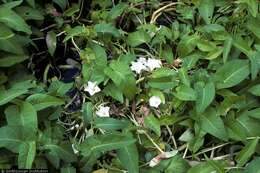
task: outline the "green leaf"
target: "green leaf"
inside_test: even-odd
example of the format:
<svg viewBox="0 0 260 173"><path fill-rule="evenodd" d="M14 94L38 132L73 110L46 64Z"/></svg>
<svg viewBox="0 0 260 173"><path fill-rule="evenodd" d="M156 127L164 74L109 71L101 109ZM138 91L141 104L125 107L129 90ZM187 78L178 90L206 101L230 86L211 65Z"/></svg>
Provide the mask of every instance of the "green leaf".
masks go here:
<svg viewBox="0 0 260 173"><path fill-rule="evenodd" d="M190 80L186 69L185 68L181 68L181 70L180 68L178 72L179 76L179 77L182 83L188 87L190 87Z"/></svg>
<svg viewBox="0 0 260 173"><path fill-rule="evenodd" d="M93 110L94 108L92 103L90 102L85 102L83 105L83 119L86 124L88 124L92 122L93 118Z"/></svg>
<svg viewBox="0 0 260 173"><path fill-rule="evenodd" d="M25 20L44 20L44 17L42 13L40 13L42 12L38 10L27 6L18 6L20 7L16 7L15 10L19 16L20 16Z"/></svg>
<svg viewBox="0 0 260 173"><path fill-rule="evenodd" d="M127 98L132 99L135 95L137 91L136 82L133 74L128 65L122 62L114 61L112 61L109 66L109 67L106 68L104 72L114 83L123 93Z"/></svg>
<svg viewBox="0 0 260 173"><path fill-rule="evenodd" d="M59 145L53 144L45 144L42 148L45 150L49 151L48 153L52 156L67 162L75 162L77 159L75 155L74 155L70 144L63 144Z"/></svg>
<svg viewBox="0 0 260 173"><path fill-rule="evenodd" d="M96 24L94 27L94 28L97 33L106 34L110 34L114 36L115 37L120 37L120 33L117 28L110 23L99 23L101 24Z"/></svg>
<svg viewBox="0 0 260 173"><path fill-rule="evenodd" d="M218 69L214 76L214 78L216 82L217 86L216 84L217 89L229 88L234 86L238 84L245 79L246 79L250 72L249 71L249 65L247 60L240 60L236 59L238 60L233 60L228 62Z"/></svg>
<svg viewBox="0 0 260 173"><path fill-rule="evenodd" d="M249 92L254 95L256 96L260 96L260 84L256 84L258 85L255 85L248 89L248 93Z"/></svg>
<svg viewBox="0 0 260 173"><path fill-rule="evenodd" d="M28 59L28 55L8 55L6 56L2 57L4 58L0 58L0 67L9 67L22 62L27 59Z"/></svg>
<svg viewBox="0 0 260 173"><path fill-rule="evenodd" d="M200 37L196 34L192 34L194 35L185 35L183 36L178 44L177 49L177 51L180 57L182 57L186 56L194 50L196 46L197 42L199 38Z"/></svg>
<svg viewBox="0 0 260 173"><path fill-rule="evenodd" d="M260 18L258 15L257 18L250 18L247 23L246 26L259 40L260 38L260 32L258 28L260 27L260 22L259 24Z"/></svg>
<svg viewBox="0 0 260 173"><path fill-rule="evenodd" d="M224 42L224 43L223 47L224 45L223 52L223 62L226 63L228 59L228 57L230 53L232 47L233 41L232 37L228 37Z"/></svg>
<svg viewBox="0 0 260 173"><path fill-rule="evenodd" d="M166 45L166 47L165 45L161 55L163 59L165 59L168 63L172 63L173 61L174 56L173 53L172 48L168 45Z"/></svg>
<svg viewBox="0 0 260 173"><path fill-rule="evenodd" d="M254 139L249 142L248 143L238 154L235 158L235 159L237 162L237 166L240 166L238 167L245 165L246 163L251 157L254 153L257 145L258 145L258 141L259 141L258 137Z"/></svg>
<svg viewBox="0 0 260 173"><path fill-rule="evenodd" d="M149 129L153 130L159 137L161 134L160 123L158 119L154 117L155 116L151 114L147 116L144 118L145 127L146 125Z"/></svg>
<svg viewBox="0 0 260 173"><path fill-rule="evenodd" d="M195 166L190 169L189 169L187 173L211 173L216 172L218 171L217 170L213 165L208 162L203 162ZM213 161L217 164L217 162L219 166L219 163L217 161ZM220 172L218 172L218 173L222 173Z"/></svg>
<svg viewBox="0 0 260 173"><path fill-rule="evenodd" d="M16 126L17 125L22 126L31 130L34 131L36 130L38 126L37 117L37 113L33 106L29 103L27 102L21 102L21 103L18 108L18 106L12 105L6 108L5 112L8 125Z"/></svg>
<svg viewBox="0 0 260 173"><path fill-rule="evenodd" d="M105 152L113 150L120 149L127 146L132 144L135 143L136 140L130 136L129 135L117 134L106 134L104 135L95 135L88 138L88 140L85 140L80 146L80 151L81 151L83 156L89 156L92 154L97 154L101 152Z"/></svg>
<svg viewBox="0 0 260 173"><path fill-rule="evenodd" d="M32 167L33 162L36 154L36 142L34 141L27 141L29 142L25 142L21 144L19 149L18 164L18 168L21 169L31 169Z"/></svg>
<svg viewBox="0 0 260 173"><path fill-rule="evenodd" d="M247 137L249 137L260 136L260 130L259 132L260 123L259 121L255 121L257 120L253 118L252 119L250 115L254 116L255 115L253 114L257 114L258 110L254 110L252 112L250 111L246 111L241 114L237 119L237 120L244 128L245 133L246 131ZM253 112L255 111L255 113Z"/></svg>
<svg viewBox="0 0 260 173"><path fill-rule="evenodd" d="M56 35L54 31L51 31L47 33L46 39L46 43L48 48L48 52L49 52L51 56L53 56L55 52L57 43Z"/></svg>
<svg viewBox="0 0 260 173"><path fill-rule="evenodd" d="M238 120L234 119L227 119L226 123L225 123L229 137L230 138L236 140L241 141L245 140L247 136L246 129L240 124Z"/></svg>
<svg viewBox="0 0 260 173"><path fill-rule="evenodd" d="M0 35L0 39L4 39L3 40L13 37L15 35L9 28L2 24L0 24L0 28L1 32Z"/></svg>
<svg viewBox="0 0 260 173"><path fill-rule="evenodd" d="M138 164L139 160L139 154L137 148L135 144L131 144L131 145L126 146L118 150L117 149L117 154L119 159L123 166L127 169L129 173L139 173L139 168Z"/></svg>
<svg viewBox="0 0 260 173"><path fill-rule="evenodd" d="M95 61L96 65L102 67L100 68L105 68L107 65L107 57L105 49L97 44L92 44L91 47L95 55Z"/></svg>
<svg viewBox="0 0 260 173"><path fill-rule="evenodd" d="M204 112L207 107L208 107L213 100L215 96L215 87L213 83L211 82L210 82L206 84L205 85L204 87L202 83L198 83L198 88L196 90L197 94L196 105L196 110L199 114L200 113Z"/></svg>
<svg viewBox="0 0 260 173"><path fill-rule="evenodd" d="M31 7L35 8L35 0L26 0L26 1Z"/></svg>
<svg viewBox="0 0 260 173"><path fill-rule="evenodd" d="M177 77L177 72L175 70L165 67L161 67L163 68L160 68L153 70L151 75L149 76L152 78L157 78L172 77Z"/></svg>
<svg viewBox="0 0 260 173"><path fill-rule="evenodd" d="M260 173L260 157L257 157L253 160L246 166L244 171L242 172L245 173Z"/></svg>
<svg viewBox="0 0 260 173"><path fill-rule="evenodd" d="M198 8L200 15L206 23L206 24L210 24L211 22L214 11L215 4L214 0L200 0L200 2Z"/></svg>
<svg viewBox="0 0 260 173"><path fill-rule="evenodd" d="M260 108L256 108L256 109L251 110L246 113L248 115L251 117L258 119L260 119Z"/></svg>
<svg viewBox="0 0 260 173"><path fill-rule="evenodd" d="M0 50L1 50L14 54L24 55L25 54L21 44L16 40L16 38L17 34L16 36L3 40L0 39Z"/></svg>
<svg viewBox="0 0 260 173"><path fill-rule="evenodd" d="M149 43L151 39L148 33L143 30L141 30L131 33L130 32L127 38L127 42L130 46L135 47L139 46L141 44L145 43Z"/></svg>
<svg viewBox="0 0 260 173"><path fill-rule="evenodd" d="M260 52L258 51L251 51L248 56L250 60L250 66L251 76L252 80L255 80L256 79L260 69L259 60Z"/></svg>
<svg viewBox="0 0 260 173"><path fill-rule="evenodd" d="M59 6L62 10L66 10L65 9L68 3L68 0L53 0L53 2L57 4L58 6L59 4Z"/></svg>
<svg viewBox="0 0 260 173"><path fill-rule="evenodd" d="M244 39L240 36L236 35L233 37L233 44L235 47L246 55L249 55L251 50L250 46L247 40Z"/></svg>
<svg viewBox="0 0 260 173"><path fill-rule="evenodd" d="M195 101L197 96L196 97L196 92L194 91L195 90L189 87L184 85L181 85L176 88L176 93L174 93L175 97L176 97L181 100L186 101Z"/></svg>
<svg viewBox="0 0 260 173"><path fill-rule="evenodd" d="M187 173L187 172L190 167L187 161L184 159L178 154L172 157L169 165L166 169L165 172L168 173L172 172L173 173L173 172L176 173Z"/></svg>
<svg viewBox="0 0 260 173"><path fill-rule="evenodd" d="M5 126L0 128L0 147L4 147L11 151L15 153L17 153L19 152L19 148L20 146L23 142L22 136L22 132L21 129L17 128L14 127L16 126Z"/></svg>
<svg viewBox="0 0 260 173"><path fill-rule="evenodd" d="M2 5L1 7L0 5L0 22L2 22L11 28L17 31L26 32L24 33L31 34L31 31L30 26L28 26L25 22L23 18L22 18L13 11L11 9L7 8Z"/></svg>
<svg viewBox="0 0 260 173"><path fill-rule="evenodd" d="M30 102L34 107L37 111L40 110L44 109L48 107L54 106L58 106L64 104L64 100L61 99L56 97L45 94L34 94L32 95L28 97L27 97L26 101Z"/></svg>
<svg viewBox="0 0 260 173"><path fill-rule="evenodd" d="M125 102L124 101L123 93L119 90L121 89L116 88L118 87L116 86L112 83L110 83L107 85L106 86L103 91L107 96L110 96L121 103Z"/></svg>
<svg viewBox="0 0 260 173"><path fill-rule="evenodd" d="M203 113L205 114L200 115L200 120L201 128L206 132L222 140L227 141L228 137L227 132L226 130L223 122L219 115L217 113L215 109L211 108L209 108Z"/></svg>
<svg viewBox="0 0 260 173"><path fill-rule="evenodd" d="M69 91L73 86L73 83L72 82L70 83L65 83L55 78L56 79L53 79L48 89L49 93L50 94L54 94L58 96L62 96L61 97L66 95L67 91L68 93Z"/></svg>
<svg viewBox="0 0 260 173"><path fill-rule="evenodd" d="M111 9L108 15L108 18L111 20L115 19L119 16L127 9L128 5L125 3L119 2L121 3L119 3Z"/></svg>
<svg viewBox="0 0 260 173"><path fill-rule="evenodd" d="M259 4L258 0L245 0L243 1L247 4L249 12L250 12L253 17L257 17L258 11L258 4Z"/></svg>
<svg viewBox="0 0 260 173"><path fill-rule="evenodd" d="M65 166L67 167L62 167L61 169L61 173L76 173L76 169L75 168L70 166Z"/></svg>
<svg viewBox="0 0 260 173"><path fill-rule="evenodd" d="M79 26L79 25L73 28L70 28L66 30L66 37L64 38L63 43L64 43L70 39L76 36L80 36L82 34L86 32L86 28L83 26Z"/></svg>
<svg viewBox="0 0 260 173"><path fill-rule="evenodd" d="M5 3L1 5L1 7L11 9L20 5L23 1L24 0L14 0L16 1L10 0L5 1L7 0L3 0L4 2Z"/></svg>
<svg viewBox="0 0 260 173"><path fill-rule="evenodd" d="M65 11L64 11L63 15L66 16L70 17L74 15L76 15L74 14L80 11L80 3L72 3L69 8Z"/></svg>
<svg viewBox="0 0 260 173"><path fill-rule="evenodd" d="M21 89L11 88L7 90L0 90L0 105L3 105L9 102L15 98L24 94L28 92L28 90L26 89Z"/></svg>
<svg viewBox="0 0 260 173"><path fill-rule="evenodd" d="M95 128L100 128L106 130L118 130L126 128L129 124L129 122L124 120L120 120L112 118L104 117L106 118L96 118L94 122L94 124L93 122Z"/></svg>

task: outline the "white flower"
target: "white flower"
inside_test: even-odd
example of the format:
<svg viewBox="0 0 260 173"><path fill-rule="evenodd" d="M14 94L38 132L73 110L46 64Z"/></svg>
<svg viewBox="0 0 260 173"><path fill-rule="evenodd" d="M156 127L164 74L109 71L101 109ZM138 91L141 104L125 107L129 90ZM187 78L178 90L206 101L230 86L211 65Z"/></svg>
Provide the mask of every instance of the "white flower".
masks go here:
<svg viewBox="0 0 260 173"><path fill-rule="evenodd" d="M151 71L155 69L156 68L160 68L162 65L161 61L156 59L153 59L149 58L146 63L147 68Z"/></svg>
<svg viewBox="0 0 260 173"><path fill-rule="evenodd" d="M96 115L100 117L109 117L109 113L110 107L106 106L104 106L100 105L98 108L97 112L96 110Z"/></svg>
<svg viewBox="0 0 260 173"><path fill-rule="evenodd" d="M84 87L84 91L87 91L91 96L95 94L96 93L100 92L101 90L96 83L97 82L93 82L89 81L88 82L87 86L85 83Z"/></svg>
<svg viewBox="0 0 260 173"><path fill-rule="evenodd" d="M138 58L136 62L131 62L131 67L130 67L132 71L134 71L138 74L139 74L143 71L151 71L155 69L156 68L160 68L162 65L161 61L156 59L151 59L150 57L147 61L146 58L142 57L141 57L139 58Z"/></svg>
<svg viewBox="0 0 260 173"><path fill-rule="evenodd" d="M156 108L160 105L162 101L161 101L160 97L156 96L152 96L149 100L149 104L151 107L155 107Z"/></svg>
<svg viewBox="0 0 260 173"><path fill-rule="evenodd" d="M137 62L139 62L143 64L144 65L146 65L146 61L147 62L146 58L142 57L141 57L137 59Z"/></svg>
<svg viewBox="0 0 260 173"><path fill-rule="evenodd" d="M74 153L76 154L80 152L76 149L74 144L72 144L72 148Z"/></svg>
<svg viewBox="0 0 260 173"><path fill-rule="evenodd" d="M131 62L131 67L130 67L132 71L134 71L138 74L140 74L142 70L147 70L147 68L142 62L138 61L136 62Z"/></svg>

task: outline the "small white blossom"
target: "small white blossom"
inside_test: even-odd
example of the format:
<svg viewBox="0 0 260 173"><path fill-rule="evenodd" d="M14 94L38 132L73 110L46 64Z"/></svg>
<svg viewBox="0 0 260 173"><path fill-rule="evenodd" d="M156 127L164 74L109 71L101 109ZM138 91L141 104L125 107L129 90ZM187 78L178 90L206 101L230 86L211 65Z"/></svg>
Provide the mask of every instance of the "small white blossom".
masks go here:
<svg viewBox="0 0 260 173"><path fill-rule="evenodd" d="M152 96L149 100L149 104L151 107L155 107L156 108L160 105L162 101L161 101L160 97L156 96Z"/></svg>
<svg viewBox="0 0 260 173"><path fill-rule="evenodd" d="M147 62L146 58L142 57L141 57L137 59L137 62L139 62L143 64L144 65L146 65L146 61Z"/></svg>
<svg viewBox="0 0 260 173"><path fill-rule="evenodd" d="M74 144L72 144L72 148L74 153L76 154L80 152L76 149Z"/></svg>
<svg viewBox="0 0 260 173"><path fill-rule="evenodd" d="M96 110L96 115L100 117L109 117L109 113L110 107L106 106L104 106L100 105L98 108L97 112Z"/></svg>
<svg viewBox="0 0 260 173"><path fill-rule="evenodd" d="M77 130L79 128L79 124L76 124L75 127Z"/></svg>
<svg viewBox="0 0 260 173"><path fill-rule="evenodd" d="M70 129L70 130L74 130L75 127L73 125Z"/></svg>
<svg viewBox="0 0 260 173"><path fill-rule="evenodd" d="M161 61L156 59L153 59L149 58L146 63L147 68L151 71L155 69L156 68L160 68L162 65Z"/></svg>
<svg viewBox="0 0 260 173"><path fill-rule="evenodd" d="M140 74L142 72L140 71L147 70L147 68L142 62L138 61L136 62L131 62L131 67L130 67L132 71L134 71L138 74Z"/></svg>
<svg viewBox="0 0 260 173"><path fill-rule="evenodd" d="M91 96L95 94L96 93L100 92L101 90L96 83L97 82L94 82L88 81L87 86L85 83L84 87L84 91L87 91Z"/></svg>

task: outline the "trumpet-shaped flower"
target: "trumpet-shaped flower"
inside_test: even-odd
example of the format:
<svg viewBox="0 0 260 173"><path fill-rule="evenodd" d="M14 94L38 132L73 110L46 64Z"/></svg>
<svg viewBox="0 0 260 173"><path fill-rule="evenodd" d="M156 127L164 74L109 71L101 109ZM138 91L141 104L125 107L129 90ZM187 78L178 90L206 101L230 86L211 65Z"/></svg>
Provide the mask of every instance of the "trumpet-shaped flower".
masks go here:
<svg viewBox="0 0 260 173"><path fill-rule="evenodd" d="M161 103L162 102L160 98L161 97L156 96L152 96L149 100L149 105L152 107L158 108L158 107Z"/></svg>
<svg viewBox="0 0 260 173"><path fill-rule="evenodd" d="M104 106L100 105L98 108L97 112L96 110L96 115L100 117L109 117L110 116L109 113L110 107L106 106Z"/></svg>
<svg viewBox="0 0 260 173"><path fill-rule="evenodd" d="M138 74L140 74L144 69L144 71L148 69L147 68L142 62L138 61L136 62L131 62L131 67L130 67L132 71L134 71Z"/></svg>
<svg viewBox="0 0 260 173"><path fill-rule="evenodd" d="M96 83L97 82L94 82L88 81L88 83L84 85L84 91L87 91L91 96L95 94L96 93L100 92L101 90Z"/></svg>
<svg viewBox="0 0 260 173"><path fill-rule="evenodd" d="M156 68L160 68L162 65L161 61L157 59L153 59L149 58L146 63L146 67L151 71L155 69Z"/></svg>

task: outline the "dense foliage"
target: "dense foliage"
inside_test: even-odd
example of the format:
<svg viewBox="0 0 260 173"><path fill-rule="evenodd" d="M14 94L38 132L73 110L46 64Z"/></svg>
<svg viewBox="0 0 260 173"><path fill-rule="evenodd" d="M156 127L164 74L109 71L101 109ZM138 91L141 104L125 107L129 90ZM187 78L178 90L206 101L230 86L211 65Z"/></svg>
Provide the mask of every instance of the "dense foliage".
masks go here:
<svg viewBox="0 0 260 173"><path fill-rule="evenodd" d="M260 80L259 76L260 62L260 18L258 0L190 0L167 1L159 0L64 0L37 1L33 0L0 0L0 110L1 114L0 129L0 168L40 168L47 169L51 172L74 173L78 172L113 173L121 172L138 173L225 173L257 173L260 169L260 148L259 144L260 128Z"/></svg>

